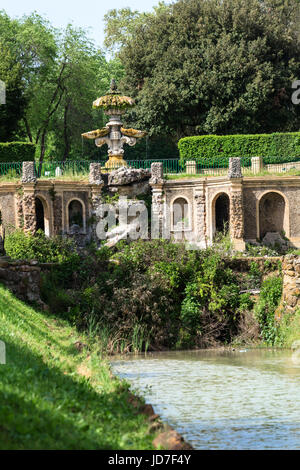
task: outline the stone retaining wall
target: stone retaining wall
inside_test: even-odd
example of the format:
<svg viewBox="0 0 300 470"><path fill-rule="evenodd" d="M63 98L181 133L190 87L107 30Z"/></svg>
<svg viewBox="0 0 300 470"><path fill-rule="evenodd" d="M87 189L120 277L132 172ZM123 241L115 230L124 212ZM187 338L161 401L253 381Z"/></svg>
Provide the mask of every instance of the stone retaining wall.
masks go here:
<svg viewBox="0 0 300 470"><path fill-rule="evenodd" d="M0 283L3 284L19 298L24 301L34 302L44 309L45 306L40 297L41 267L37 265L36 261L27 262L23 261L11 261L4 259L0 259Z"/></svg>
<svg viewBox="0 0 300 470"><path fill-rule="evenodd" d="M296 311L300 306L300 256L291 254L286 256L283 261L282 267L283 273L283 292L281 304L279 310L280 314L288 313L292 313Z"/></svg>

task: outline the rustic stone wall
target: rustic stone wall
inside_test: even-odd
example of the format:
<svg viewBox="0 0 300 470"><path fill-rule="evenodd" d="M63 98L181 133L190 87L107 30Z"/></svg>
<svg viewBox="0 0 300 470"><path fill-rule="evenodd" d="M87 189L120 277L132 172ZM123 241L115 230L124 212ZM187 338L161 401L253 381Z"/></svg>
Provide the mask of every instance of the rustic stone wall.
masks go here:
<svg viewBox="0 0 300 470"><path fill-rule="evenodd" d="M300 193L300 177L268 177L258 177L252 178L248 177L243 179L244 216L245 222L245 233L244 235L246 240L255 240L259 235L259 202L263 198L266 193L276 192L283 196L285 200L284 219L283 228L286 235L296 247L300 247L300 213L299 209Z"/></svg>
<svg viewBox="0 0 300 470"><path fill-rule="evenodd" d="M0 207L1 215L3 226L7 229L16 225L16 213L15 194L14 190L7 188L7 190L4 184L2 190L0 193Z"/></svg>
<svg viewBox="0 0 300 470"><path fill-rule="evenodd" d="M300 306L300 256L291 254L286 256L285 256L282 264L283 276L283 292L282 299L280 307L278 311L278 316L285 313L292 313L296 311Z"/></svg>
<svg viewBox="0 0 300 470"><path fill-rule="evenodd" d="M10 290L19 298L24 301L33 302L37 303L40 307L44 307L44 305L40 298L41 269L35 261L30 262L18 261L10 261L0 258L0 282L6 286Z"/></svg>
<svg viewBox="0 0 300 470"><path fill-rule="evenodd" d="M120 185L115 176L100 173L99 164L91 164L89 181L60 181L59 178L47 180L35 180L33 161L24 166L23 182L14 183L8 182L0 184L0 208L4 228L22 227L27 232L34 232L36 228L35 197L41 196L47 207L47 224L49 235L68 232L68 219L67 206L72 199L79 199L83 204L85 216L84 221L85 229L80 232L89 238L94 228L92 220L96 206L100 204L102 185L110 179L109 192L115 191L130 198L134 198L140 194L146 194L150 187L152 191L154 213L159 216L161 229L163 224L171 226L171 215L163 204L170 208L175 197L185 197L189 202L191 227L185 232L200 242L211 242L215 234L215 202L220 194L225 193L230 197L230 225L232 238L237 249L243 249L243 241L255 241L263 232L283 229L292 246L300 247L300 213L299 209L300 193L300 177L241 177L239 159L231 159L229 177L204 177L176 180L164 180L162 163L152 163L150 182L148 172L138 171L141 178L137 182L131 181L133 173L123 170L115 173L123 178ZM274 208L279 200L284 201L284 209L277 210L263 206L264 201L268 201L274 199Z"/></svg>

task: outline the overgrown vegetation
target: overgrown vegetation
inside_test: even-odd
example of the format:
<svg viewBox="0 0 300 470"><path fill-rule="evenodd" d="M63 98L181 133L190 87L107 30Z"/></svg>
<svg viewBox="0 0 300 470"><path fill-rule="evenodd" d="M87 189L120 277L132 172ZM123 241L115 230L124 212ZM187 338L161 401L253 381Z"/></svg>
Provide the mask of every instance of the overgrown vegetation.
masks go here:
<svg viewBox="0 0 300 470"><path fill-rule="evenodd" d="M15 259L36 259L41 262L57 262L43 277L42 291L43 299L50 307L51 311L69 321L80 329L102 337L102 343L109 352L154 349L200 347L215 346L219 344L229 344L238 332L238 326L241 315L253 305L250 295L240 291L250 286L241 278L227 266L225 258L234 254L228 237L221 236L212 248L200 251L186 250L184 245L159 240L150 242L140 241L129 244L121 241L113 251L103 246L99 251L92 245L79 255L70 241L59 238L49 239L39 232L37 236L25 235L20 231L8 235L6 243L7 253ZM250 276L258 273L252 268Z"/></svg>
<svg viewBox="0 0 300 470"><path fill-rule="evenodd" d="M138 414L130 403L129 385L121 380L112 378L108 363L101 356L95 345L87 335L80 334L66 322L53 315L42 314L18 300L0 284L0 339L6 344L6 365L1 365L0 398L0 449L115 449L151 449L153 436L147 432L149 426L144 415Z"/></svg>
<svg viewBox="0 0 300 470"><path fill-rule="evenodd" d="M98 250L93 243L78 253L72 241L58 237L49 240L41 231L34 236L17 231L7 235L6 246L7 253L14 259L36 259L41 262L55 263L44 271L42 281L42 297L52 312L98 340L102 349L108 353L136 351L211 347L234 343L258 344L261 340L268 344L284 345L288 334L280 324L275 321L275 312L281 297L282 287L281 262L267 260L262 264L252 260L246 271L238 267L241 265L227 233L216 236L214 245L206 250L186 250L185 244L176 244L161 240L151 241L137 241L129 244L122 240L113 250L104 246ZM257 298L257 289L260 294Z"/></svg>
<svg viewBox="0 0 300 470"><path fill-rule="evenodd" d="M80 260L75 250L75 246L72 240L60 237L47 238L42 230L37 231L36 235L29 234L25 235L22 229L7 234L5 242L6 253L13 259L30 260L36 260L43 263L52 262L69 262L75 260Z"/></svg>
<svg viewBox="0 0 300 470"><path fill-rule="evenodd" d="M259 300L254 311L259 324L262 338L267 344L274 344L279 342L279 325L275 318L275 311L279 304L282 293L282 278L277 276L271 276L262 283Z"/></svg>

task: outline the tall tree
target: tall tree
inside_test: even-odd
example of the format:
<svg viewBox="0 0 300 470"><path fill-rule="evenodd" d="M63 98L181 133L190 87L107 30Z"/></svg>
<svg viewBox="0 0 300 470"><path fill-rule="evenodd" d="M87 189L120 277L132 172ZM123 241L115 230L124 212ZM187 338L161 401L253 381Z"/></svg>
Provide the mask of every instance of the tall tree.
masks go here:
<svg viewBox="0 0 300 470"><path fill-rule="evenodd" d="M127 92L136 98L138 105L131 116L137 126L148 129L151 134L170 134L176 139L186 135L215 133L224 134L298 130L300 123L300 110L291 103L292 81L300 77L299 16L299 2L294 0L179 0L171 5L158 9L146 17L142 23L133 21L134 33L124 34L119 56L125 69L123 85Z"/></svg>
<svg viewBox="0 0 300 470"><path fill-rule="evenodd" d="M58 160L70 158L81 158L81 133L104 125L104 115L92 109L92 102L99 96L107 91L112 75L119 79L124 72L119 59L107 61L102 51L97 49L84 30L69 25L63 30L57 30L44 18L36 14L25 16L17 20L12 20L1 10L0 15L0 79L7 84L7 105L0 107L0 140L24 138L37 144L40 165L46 157ZM89 155L101 154L95 146L86 148Z"/></svg>

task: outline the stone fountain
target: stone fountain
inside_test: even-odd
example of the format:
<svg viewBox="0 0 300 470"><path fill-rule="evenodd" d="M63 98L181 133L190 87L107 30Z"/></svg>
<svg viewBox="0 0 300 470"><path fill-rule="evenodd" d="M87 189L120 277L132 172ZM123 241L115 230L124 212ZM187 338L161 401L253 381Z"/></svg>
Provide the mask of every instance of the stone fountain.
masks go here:
<svg viewBox="0 0 300 470"><path fill-rule="evenodd" d="M97 99L93 103L93 108L102 108L107 115L111 117L106 126L100 129L81 134L83 138L90 139L94 139L97 147L101 147L104 143L108 145L108 156L109 158L105 165L106 168L114 169L123 166L127 166L126 162L124 159L124 151L123 146L125 143L131 146L135 145L138 138L143 138L146 134L146 132L133 129L125 129L121 120L121 117L127 110L135 105L134 99L122 95L117 89L116 81L112 79L108 94Z"/></svg>

